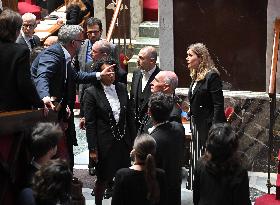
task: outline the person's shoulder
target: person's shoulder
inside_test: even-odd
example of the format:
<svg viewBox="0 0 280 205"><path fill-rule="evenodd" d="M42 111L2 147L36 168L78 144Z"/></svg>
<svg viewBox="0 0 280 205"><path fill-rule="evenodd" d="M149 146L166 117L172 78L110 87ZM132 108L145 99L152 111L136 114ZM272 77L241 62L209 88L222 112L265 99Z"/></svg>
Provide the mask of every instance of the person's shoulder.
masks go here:
<svg viewBox="0 0 280 205"><path fill-rule="evenodd" d="M157 168L156 167L156 172L158 176L163 177L164 177L166 173L165 172L163 169Z"/></svg>
<svg viewBox="0 0 280 205"><path fill-rule="evenodd" d="M208 80L215 79L216 78L220 78L220 74L218 70L215 68L213 68L206 74L205 79Z"/></svg>
<svg viewBox="0 0 280 205"><path fill-rule="evenodd" d="M184 128L182 124L175 121L171 121L173 122L169 122L173 129L176 130L180 130L180 131L184 130Z"/></svg>
<svg viewBox="0 0 280 205"><path fill-rule="evenodd" d="M134 171L129 168L122 168L120 169L116 172L116 175L121 176L127 176L132 174L133 172Z"/></svg>

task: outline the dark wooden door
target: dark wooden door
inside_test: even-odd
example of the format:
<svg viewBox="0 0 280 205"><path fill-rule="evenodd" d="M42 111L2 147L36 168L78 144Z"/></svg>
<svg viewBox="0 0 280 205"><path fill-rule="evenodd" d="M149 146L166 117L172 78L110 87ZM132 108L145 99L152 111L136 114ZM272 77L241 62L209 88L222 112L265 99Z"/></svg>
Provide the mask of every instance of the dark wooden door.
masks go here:
<svg viewBox="0 0 280 205"><path fill-rule="evenodd" d="M189 87L191 80L189 76L189 72L186 68L186 52L187 46L193 43L200 42L204 43L208 48L216 65L221 73L222 80L231 84L233 90L265 91L266 81L266 53L267 31L267 0L182 0L173 0L174 12L174 28L175 70L179 77L179 86L184 87Z"/></svg>
<svg viewBox="0 0 280 205"><path fill-rule="evenodd" d="M114 32L112 38L129 38L130 36L130 30L131 26L130 15L130 0L123 0L123 6L121 6L121 10L117 21L117 26L115 26ZM108 31L112 18L114 11L114 6L117 1L118 0L105 0L105 4L106 26L106 33L107 35Z"/></svg>

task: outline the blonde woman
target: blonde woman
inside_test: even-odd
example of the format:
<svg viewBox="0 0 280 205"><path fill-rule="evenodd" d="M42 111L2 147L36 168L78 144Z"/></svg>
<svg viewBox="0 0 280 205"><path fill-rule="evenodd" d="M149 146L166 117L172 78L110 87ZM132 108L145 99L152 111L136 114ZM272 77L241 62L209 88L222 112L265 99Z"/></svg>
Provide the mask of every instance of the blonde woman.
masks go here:
<svg viewBox="0 0 280 205"><path fill-rule="evenodd" d="M187 52L187 67L190 71L190 75L192 79L192 82L189 91L188 96L190 103L190 110L192 130L194 136L197 136L198 147L201 148L205 147L205 143L207 139L208 132L212 124L226 121L224 113L224 99L222 89L222 82L220 78L220 75L213 62L207 48L204 44L200 43L196 43L189 46Z"/></svg>

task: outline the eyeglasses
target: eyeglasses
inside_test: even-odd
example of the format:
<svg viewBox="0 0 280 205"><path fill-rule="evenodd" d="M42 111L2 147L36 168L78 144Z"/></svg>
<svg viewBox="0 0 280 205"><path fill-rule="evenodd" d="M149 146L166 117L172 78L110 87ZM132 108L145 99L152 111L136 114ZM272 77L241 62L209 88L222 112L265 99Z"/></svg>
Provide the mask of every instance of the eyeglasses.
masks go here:
<svg viewBox="0 0 280 205"><path fill-rule="evenodd" d="M81 42L82 46L84 44L85 40L76 39L73 41L76 41Z"/></svg>
<svg viewBox="0 0 280 205"><path fill-rule="evenodd" d="M87 34L94 34L92 33L96 34L100 32L100 30L94 30L90 31L87 31Z"/></svg>
<svg viewBox="0 0 280 205"><path fill-rule="evenodd" d="M32 28L34 28L36 24L23 24L22 27L27 28L27 27Z"/></svg>

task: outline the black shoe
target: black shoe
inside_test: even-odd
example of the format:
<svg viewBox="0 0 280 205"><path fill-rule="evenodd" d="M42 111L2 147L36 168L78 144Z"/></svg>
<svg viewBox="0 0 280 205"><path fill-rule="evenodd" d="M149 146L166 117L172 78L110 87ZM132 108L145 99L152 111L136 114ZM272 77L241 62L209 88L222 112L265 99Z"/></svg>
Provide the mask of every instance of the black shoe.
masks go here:
<svg viewBox="0 0 280 205"><path fill-rule="evenodd" d="M91 167L90 169L89 167L89 175L94 176L96 175L96 171L95 167Z"/></svg>
<svg viewBox="0 0 280 205"><path fill-rule="evenodd" d="M94 190L92 190L91 195L94 196L95 196Z"/></svg>
<svg viewBox="0 0 280 205"><path fill-rule="evenodd" d="M112 197L113 193L113 189L111 188L107 188L104 193L104 199L110 199L108 198Z"/></svg>

